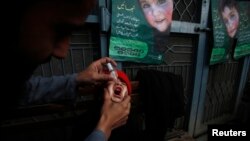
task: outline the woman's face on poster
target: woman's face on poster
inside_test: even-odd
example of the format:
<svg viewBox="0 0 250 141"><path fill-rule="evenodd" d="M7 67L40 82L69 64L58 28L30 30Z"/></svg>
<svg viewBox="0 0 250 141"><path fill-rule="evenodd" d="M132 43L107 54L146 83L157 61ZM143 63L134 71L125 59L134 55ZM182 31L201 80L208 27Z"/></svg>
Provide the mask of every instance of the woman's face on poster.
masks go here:
<svg viewBox="0 0 250 141"><path fill-rule="evenodd" d="M226 6L224 9L224 11L222 13L223 20L225 24L228 35L232 38L234 37L237 31L239 23L239 14L236 8L234 7L229 8L229 7Z"/></svg>
<svg viewBox="0 0 250 141"><path fill-rule="evenodd" d="M168 27L169 29L172 21L173 5L173 1L171 0L139 0L140 4L146 19L151 26L161 32L167 31Z"/></svg>

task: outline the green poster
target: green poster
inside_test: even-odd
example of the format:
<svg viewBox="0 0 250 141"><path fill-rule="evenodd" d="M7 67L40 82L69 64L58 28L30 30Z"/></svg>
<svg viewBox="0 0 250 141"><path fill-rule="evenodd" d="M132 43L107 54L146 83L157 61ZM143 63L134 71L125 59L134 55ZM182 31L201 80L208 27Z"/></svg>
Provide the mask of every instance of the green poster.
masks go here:
<svg viewBox="0 0 250 141"><path fill-rule="evenodd" d="M234 53L234 58L237 59L238 59L244 56L249 55L250 55L250 2L248 1L239 1L240 20L240 22L238 34L238 38Z"/></svg>
<svg viewBox="0 0 250 141"><path fill-rule="evenodd" d="M143 63L158 64L162 63L164 56L164 52L166 48L166 44L168 37L172 20L173 2L172 0L137 0L133 1L129 0L112 0L112 16L111 33L109 49L109 56L116 60L121 61L127 61Z"/></svg>
<svg viewBox="0 0 250 141"><path fill-rule="evenodd" d="M219 11L220 11L219 4L220 0L212 0L211 3L212 18L213 28L213 34L214 40L212 52L210 60L210 65L226 61L230 56L230 50L232 45L230 43L230 39L227 33L225 25L223 22L222 17Z"/></svg>
<svg viewBox="0 0 250 141"><path fill-rule="evenodd" d="M250 54L250 10L249 1L225 0L212 0L212 11L213 29L214 43L210 60L210 65L226 61L227 60L234 59L238 59L242 57Z"/></svg>

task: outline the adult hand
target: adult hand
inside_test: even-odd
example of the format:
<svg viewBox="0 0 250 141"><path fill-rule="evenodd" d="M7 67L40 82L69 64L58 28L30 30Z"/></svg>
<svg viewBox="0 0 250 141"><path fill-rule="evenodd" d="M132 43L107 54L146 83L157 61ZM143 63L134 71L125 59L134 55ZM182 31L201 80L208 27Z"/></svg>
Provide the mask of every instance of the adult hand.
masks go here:
<svg viewBox="0 0 250 141"><path fill-rule="evenodd" d="M107 139L108 139L110 135L112 130L125 124L126 124L130 110L131 105L130 101L131 97L128 95L125 96L123 101L119 102L120 103L114 102L111 99L111 98L110 94L106 88L104 90L104 103L102 107L101 113L101 117L98 124L96 128L99 130L103 131L105 134Z"/></svg>
<svg viewBox="0 0 250 141"><path fill-rule="evenodd" d="M107 70L106 65L107 63L111 63L115 68L117 66L116 62L112 59L107 57L105 57L100 59L96 61L95 61L88 66L85 70L77 74L76 81L78 85L85 84L99 84L97 83L113 80L115 79L108 74L104 72Z"/></svg>

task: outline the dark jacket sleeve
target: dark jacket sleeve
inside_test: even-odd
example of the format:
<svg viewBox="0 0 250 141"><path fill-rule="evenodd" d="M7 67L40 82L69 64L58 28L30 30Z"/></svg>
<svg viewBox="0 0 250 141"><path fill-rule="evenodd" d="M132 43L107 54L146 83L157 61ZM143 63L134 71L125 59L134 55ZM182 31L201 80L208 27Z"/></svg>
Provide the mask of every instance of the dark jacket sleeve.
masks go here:
<svg viewBox="0 0 250 141"><path fill-rule="evenodd" d="M37 104L42 104L59 101L74 101L76 98L76 84L75 80L76 78L76 74L72 74L72 75L61 76L45 77L33 77L26 82L26 90L20 101L21 106L22 105Z"/></svg>
<svg viewBox="0 0 250 141"><path fill-rule="evenodd" d="M106 141L106 138L103 132L99 130L95 130L83 141Z"/></svg>

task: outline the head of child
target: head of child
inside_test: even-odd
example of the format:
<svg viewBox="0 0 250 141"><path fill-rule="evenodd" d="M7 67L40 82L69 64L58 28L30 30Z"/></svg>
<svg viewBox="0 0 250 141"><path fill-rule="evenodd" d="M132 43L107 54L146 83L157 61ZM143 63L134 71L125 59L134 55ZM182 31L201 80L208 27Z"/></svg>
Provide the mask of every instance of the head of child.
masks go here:
<svg viewBox="0 0 250 141"><path fill-rule="evenodd" d="M132 90L130 81L128 77L123 71L117 70L116 69L117 77L117 81L109 81L107 84L108 90L111 96L111 99L115 102L121 102L124 98L126 95L130 95Z"/></svg>
<svg viewBox="0 0 250 141"><path fill-rule="evenodd" d="M165 32L169 30L171 25L172 20L173 4L173 0L138 0L141 8L148 23L154 28L161 32Z"/></svg>
<svg viewBox="0 0 250 141"><path fill-rule="evenodd" d="M239 24L239 15L237 3L236 4L235 0L220 0L219 7L219 12L222 19L224 23L229 37L234 38L237 32Z"/></svg>

